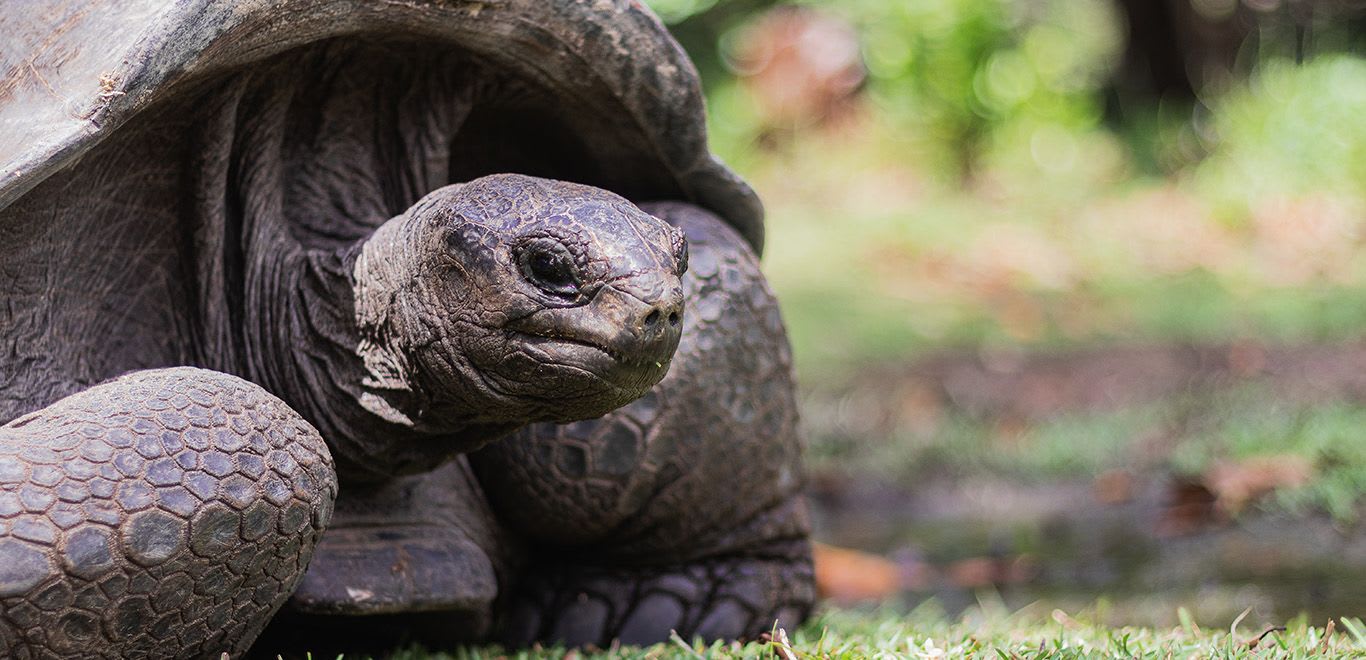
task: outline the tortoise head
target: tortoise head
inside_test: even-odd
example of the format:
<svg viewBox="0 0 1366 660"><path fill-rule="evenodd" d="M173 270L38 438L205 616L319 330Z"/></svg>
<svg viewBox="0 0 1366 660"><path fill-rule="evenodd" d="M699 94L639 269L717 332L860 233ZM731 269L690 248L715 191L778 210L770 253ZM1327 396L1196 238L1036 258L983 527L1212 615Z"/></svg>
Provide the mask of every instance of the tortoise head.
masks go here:
<svg viewBox="0 0 1366 660"><path fill-rule="evenodd" d="M686 268L686 242L680 232L616 195L593 187L505 173L439 189L381 228L363 246L355 267L357 316L370 380L415 392L423 405L413 426L440 429L444 418L491 424L532 421L567 421L597 417L643 395L665 375L682 332L683 297L680 278Z"/></svg>

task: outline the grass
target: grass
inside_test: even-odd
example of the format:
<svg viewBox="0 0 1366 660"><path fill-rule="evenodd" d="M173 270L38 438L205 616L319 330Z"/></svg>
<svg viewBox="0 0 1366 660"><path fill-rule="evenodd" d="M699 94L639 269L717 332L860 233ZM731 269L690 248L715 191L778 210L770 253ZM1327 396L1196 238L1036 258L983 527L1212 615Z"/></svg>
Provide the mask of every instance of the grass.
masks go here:
<svg viewBox="0 0 1366 660"><path fill-rule="evenodd" d="M1095 620L1103 615L1104 604L1070 615L1057 609L1046 613L1029 607L1011 614L990 603L970 611L960 619L950 620L931 602L909 613L886 609L868 611L834 610L825 612L795 631L783 631L788 643L710 644L690 643L675 637L672 641L648 647L624 647L603 651L568 651L558 647L509 652L496 647L476 647L449 653L434 653L413 649L393 656L399 660L469 660L500 658L638 658L642 659L755 658L854 660L868 658L988 658L992 659L1133 658L1281 658L1366 657L1366 626L1357 618L1340 618L1319 627L1300 617L1281 626L1253 627L1240 618L1211 628L1200 625L1186 608L1178 610L1179 625L1171 628L1111 627Z"/></svg>

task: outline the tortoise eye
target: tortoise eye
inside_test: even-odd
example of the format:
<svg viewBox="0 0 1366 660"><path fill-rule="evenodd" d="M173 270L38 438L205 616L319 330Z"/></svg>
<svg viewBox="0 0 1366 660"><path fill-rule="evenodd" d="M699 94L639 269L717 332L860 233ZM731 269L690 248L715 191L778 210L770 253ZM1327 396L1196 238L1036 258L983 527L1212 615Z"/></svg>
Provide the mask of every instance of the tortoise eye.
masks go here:
<svg viewBox="0 0 1366 660"><path fill-rule="evenodd" d="M539 241L528 246L521 251L519 259L523 277L534 286L550 294L565 297L576 296L579 291L577 267L572 257L564 247L554 243L545 244Z"/></svg>

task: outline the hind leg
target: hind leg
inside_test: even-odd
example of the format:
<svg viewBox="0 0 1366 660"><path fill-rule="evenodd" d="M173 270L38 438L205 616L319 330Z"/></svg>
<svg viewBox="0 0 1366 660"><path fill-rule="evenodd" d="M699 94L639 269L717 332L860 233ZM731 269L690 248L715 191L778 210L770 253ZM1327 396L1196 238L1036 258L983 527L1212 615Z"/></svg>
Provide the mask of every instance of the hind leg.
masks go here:
<svg viewBox="0 0 1366 660"><path fill-rule="evenodd" d="M512 590L503 631L507 641L555 640L572 644L645 643L666 640L671 630L718 640L751 637L770 629L776 619L789 626L806 617L814 598L806 508L800 494L802 482L790 353L776 303L763 280L753 253L735 232L707 212L679 203L646 208L685 231L689 240L692 266L683 280L688 298L683 338L667 378L643 398L598 420L564 425L535 425L472 456L472 462L499 518L528 542L531 557Z"/></svg>
<svg viewBox="0 0 1366 660"><path fill-rule="evenodd" d="M331 513L336 486L331 457L315 429L282 402L251 383L220 373L186 367L136 372L85 390L0 427L0 657L213 657L242 654L294 588Z"/></svg>

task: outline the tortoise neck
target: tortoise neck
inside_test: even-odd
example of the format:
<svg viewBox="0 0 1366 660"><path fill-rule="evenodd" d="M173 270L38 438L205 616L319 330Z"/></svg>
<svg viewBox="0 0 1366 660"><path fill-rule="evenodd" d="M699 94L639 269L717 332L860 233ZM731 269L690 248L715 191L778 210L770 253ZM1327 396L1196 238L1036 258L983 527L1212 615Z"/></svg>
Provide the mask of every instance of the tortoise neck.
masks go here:
<svg viewBox="0 0 1366 660"><path fill-rule="evenodd" d="M402 355L385 344L393 330L375 320L383 297L373 291L380 278L404 271L399 258L384 251L394 240L402 216L383 225L375 234L342 249L285 251L271 275L257 280L273 291L261 291L270 311L258 317L248 353L248 372L253 380L280 396L319 429L334 455L339 476L350 481L379 481L400 474L429 470L465 448L482 445L488 438L504 435L517 426L473 423L473 410L467 425L447 415L439 434L413 420L430 405L423 393L414 389Z"/></svg>
<svg viewBox="0 0 1366 660"><path fill-rule="evenodd" d="M358 351L362 339L355 321L355 265L360 243L336 250L292 250L281 254L273 276L257 278L257 286L266 289L259 298L269 311L258 316L254 327L248 329L247 368L251 379L279 396L318 428L332 452L340 473L361 471L367 439L405 433L405 429L378 418L356 403L364 396L366 373L364 362Z"/></svg>
<svg viewBox="0 0 1366 660"><path fill-rule="evenodd" d="M320 430L335 455L347 453L337 439L355 434L363 424L352 412L355 393L363 381L363 365L355 352L360 338L354 322L354 303L351 271L354 248L346 248L333 252L299 249L286 250L260 267L261 275L247 280L248 296L258 301L244 331L246 350L243 356L245 375L287 402Z"/></svg>

